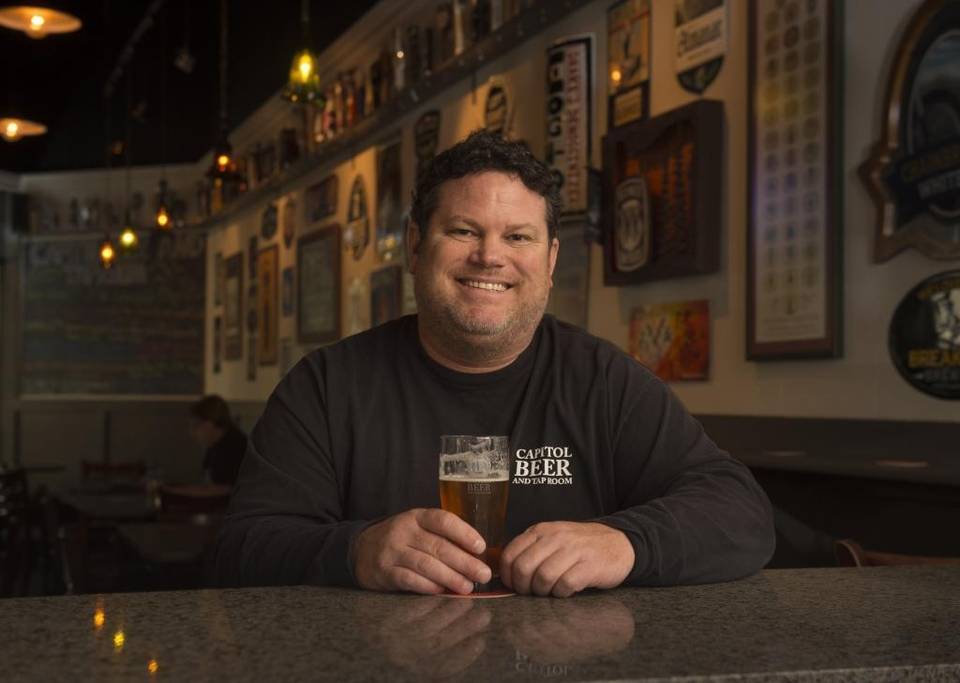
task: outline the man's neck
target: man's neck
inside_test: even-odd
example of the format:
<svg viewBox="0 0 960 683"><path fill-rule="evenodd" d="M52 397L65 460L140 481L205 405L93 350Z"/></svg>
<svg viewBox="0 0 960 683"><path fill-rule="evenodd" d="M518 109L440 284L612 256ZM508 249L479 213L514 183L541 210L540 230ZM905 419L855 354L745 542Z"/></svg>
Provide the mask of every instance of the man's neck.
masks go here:
<svg viewBox="0 0 960 683"><path fill-rule="evenodd" d="M433 338L418 319L418 334L422 347L430 358L442 366L460 373L476 374L493 372L501 369L513 363L531 343L537 326L519 339L514 339L509 345L485 340L478 343L461 340Z"/></svg>

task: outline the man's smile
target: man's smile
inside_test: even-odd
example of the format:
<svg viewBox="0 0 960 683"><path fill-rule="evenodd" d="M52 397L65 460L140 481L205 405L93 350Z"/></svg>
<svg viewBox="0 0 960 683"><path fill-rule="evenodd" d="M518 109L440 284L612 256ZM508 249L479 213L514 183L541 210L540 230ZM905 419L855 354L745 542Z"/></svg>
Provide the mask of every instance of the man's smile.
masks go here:
<svg viewBox="0 0 960 683"><path fill-rule="evenodd" d="M499 281L486 281L473 279L459 278L457 280L462 286L494 292L502 292L513 287L510 284Z"/></svg>

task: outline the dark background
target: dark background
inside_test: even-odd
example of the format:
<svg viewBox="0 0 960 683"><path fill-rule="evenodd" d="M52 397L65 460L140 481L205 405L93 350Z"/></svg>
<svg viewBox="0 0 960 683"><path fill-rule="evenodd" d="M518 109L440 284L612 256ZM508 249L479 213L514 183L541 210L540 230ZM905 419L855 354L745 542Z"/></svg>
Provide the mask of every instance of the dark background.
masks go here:
<svg viewBox="0 0 960 683"><path fill-rule="evenodd" d="M0 141L0 169L17 173L101 167L107 163L108 140L124 142L130 125L130 163L136 165L194 162L213 146L217 135L219 118L220 0L160 0L154 22L133 47L133 54L111 97L104 97L105 86L126 45L155 0L56 0L39 3L69 12L83 21L80 31L35 40L18 31L0 28L0 116L17 116L46 124L48 134L11 143ZM284 85L294 52L304 47L300 0L228 1L228 125L231 129ZM309 46L318 53L373 6L377 0L352 0L348 2L310 2ZM191 75L174 66L175 53L185 45L196 60ZM109 160L114 165L127 163L122 147ZM335 74L321 74L321 80L332 80Z"/></svg>

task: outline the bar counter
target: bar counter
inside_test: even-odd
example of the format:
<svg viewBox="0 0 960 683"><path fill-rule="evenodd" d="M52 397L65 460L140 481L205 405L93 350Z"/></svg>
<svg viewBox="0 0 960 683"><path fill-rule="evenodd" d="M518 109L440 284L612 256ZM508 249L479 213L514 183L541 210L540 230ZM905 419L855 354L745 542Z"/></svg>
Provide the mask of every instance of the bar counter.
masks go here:
<svg viewBox="0 0 960 683"><path fill-rule="evenodd" d="M233 681L318 680L354 681L448 679L452 680L681 681L960 681L960 565L849 569L768 570L740 582L686 587L626 589L586 593L567 600L516 596L481 600L370 593L347 589L299 587L187 591L13 599L0 602L0 677L5 681L38 680L229 680Z"/></svg>

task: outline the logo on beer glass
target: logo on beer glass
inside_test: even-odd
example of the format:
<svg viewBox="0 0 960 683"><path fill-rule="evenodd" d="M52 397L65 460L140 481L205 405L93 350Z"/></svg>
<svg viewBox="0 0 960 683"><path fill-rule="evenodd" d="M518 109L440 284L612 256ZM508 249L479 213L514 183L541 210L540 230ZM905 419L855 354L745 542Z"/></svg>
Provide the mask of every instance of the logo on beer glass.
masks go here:
<svg viewBox="0 0 960 683"><path fill-rule="evenodd" d="M500 556L504 542L504 532L510 472L508 437L504 436L483 436L445 435L441 438L441 446L439 462L439 479L441 508L458 516L476 529L486 541L486 549L480 557L491 569L494 577L498 576Z"/></svg>

